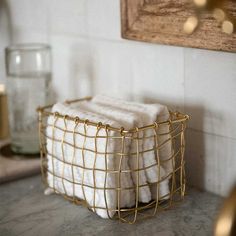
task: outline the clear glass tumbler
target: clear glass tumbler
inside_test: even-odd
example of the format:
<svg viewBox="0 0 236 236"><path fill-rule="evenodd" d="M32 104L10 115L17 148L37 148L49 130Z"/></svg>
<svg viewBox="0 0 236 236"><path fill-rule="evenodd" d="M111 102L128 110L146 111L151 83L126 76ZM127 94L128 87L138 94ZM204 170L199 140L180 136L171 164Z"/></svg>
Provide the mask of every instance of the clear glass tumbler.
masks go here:
<svg viewBox="0 0 236 236"><path fill-rule="evenodd" d="M7 47L5 56L7 76L7 87L9 110L10 129L11 139L11 148L13 152L24 154L34 154L39 152L38 129L36 108L47 103L49 90L49 85L51 78L51 51L49 46L45 44L20 44Z"/></svg>

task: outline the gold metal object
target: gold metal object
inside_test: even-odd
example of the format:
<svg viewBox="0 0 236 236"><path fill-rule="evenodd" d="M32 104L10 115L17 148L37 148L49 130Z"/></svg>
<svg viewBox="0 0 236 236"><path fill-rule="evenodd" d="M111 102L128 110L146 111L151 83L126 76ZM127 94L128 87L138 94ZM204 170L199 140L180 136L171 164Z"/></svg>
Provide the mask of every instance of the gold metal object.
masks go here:
<svg viewBox="0 0 236 236"><path fill-rule="evenodd" d="M8 119L7 99L7 96L5 92L5 86L1 84L0 85L0 139L7 138L9 134Z"/></svg>
<svg viewBox="0 0 236 236"><path fill-rule="evenodd" d="M96 184L89 186L84 183L83 178L81 182L76 182L72 171L73 181L67 179L64 175L64 168L66 164L70 164L73 171L74 166L79 167L83 170L91 169L83 165L75 164L75 153L73 155L72 162L68 163L62 151L63 156L62 160L53 153L54 148L47 150L46 140L51 138L53 145L57 142L61 143L61 148L66 144L74 148L74 153L77 149L83 152L89 150L85 146L85 141L82 143L75 143L76 136L82 135L84 139L89 138L94 138L95 140L104 139L108 142L114 139L120 139L122 146L120 152L114 154L116 158L120 158L120 163L125 158L132 156L136 156L136 168L127 170L120 169L121 165L114 170L92 168L93 172L98 171L104 171L107 175L112 173L117 175L117 187L113 189L117 192L117 208L111 209L106 206L105 208L95 206L95 204L90 205L85 200L79 199L75 196L69 196L56 190L54 180L52 189L74 203L86 206L89 210L103 209L109 211L115 211L116 213L112 219L118 219L122 222L125 222L130 224L135 223L137 219L141 219L153 216L159 211L165 210L184 198L185 192L185 162L184 158L185 142L184 132L186 127L186 122L190 116L175 112L170 112L170 119L163 122L156 122L147 126L141 127L135 127L127 131L122 127L113 127L108 124L96 123L87 120L83 120L78 117L72 117L50 112L52 105L41 108L38 108L39 118L40 151L41 155L41 167L43 179L48 188L47 177L48 171L55 178L60 178L62 182L69 181L73 186L73 191L75 194L75 188L81 186L83 193L85 187L94 189L94 199L96 194L96 189L101 189L105 191L109 190L104 184L104 188L98 188ZM128 188L134 189L135 195L135 203L133 207L129 208L120 208L121 201L120 196L121 191L126 191L121 187L121 174L126 172L135 173L138 180L136 186ZM138 201L140 188L148 185L156 186L157 192L156 191L158 201L153 200L147 203L141 203ZM139 173L145 169L156 166L158 177L158 181L154 183L148 183L144 185L139 185ZM141 150L140 145L138 141L141 133L148 130L152 130L152 135L145 138L153 140L155 144L153 148L145 150ZM141 153L154 152L156 156L156 163L150 166L142 168L139 167L139 160ZM49 155L51 158L53 167L53 160L61 161L63 165L63 169L59 176L53 171L49 170L47 165ZM173 171L167 176L160 178L160 166L165 161L171 161ZM172 150L171 156L166 159L161 161L159 157L159 150L166 144L171 144ZM170 192L164 196L160 197L160 185L165 179L169 179ZM100 137L98 132L92 137L87 135L87 129L91 126L96 127L98 131L104 128L106 135ZM124 148L128 139L136 143L136 152L130 153ZM50 125L53 131L52 137L47 137L46 130L48 126L47 119L50 117L54 119L54 125ZM107 151L105 148L104 153L98 152L95 144L94 150L89 149L90 152L101 155L107 158ZM73 136L73 142L70 143L64 139L66 133L71 133ZM55 138L54 132L57 128L65 134L60 138ZM58 119L64 120L65 128L58 127L56 123ZM67 101L68 104L75 102L92 99L90 98L85 98L72 101ZM79 125L83 127L85 133L80 133L76 130ZM73 122L74 128L70 131L66 123ZM168 127L169 132L164 133L160 131L162 127ZM158 140L160 136L167 137L161 144ZM84 160L87 157L82 154ZM104 194L105 200L106 203L106 194ZM66 193L65 185L64 192Z"/></svg>
<svg viewBox="0 0 236 236"><path fill-rule="evenodd" d="M207 3L207 0L194 0L195 5L198 7L205 7Z"/></svg>
<svg viewBox="0 0 236 236"><path fill-rule="evenodd" d="M232 22L228 20L224 20L226 21L223 21L222 26L222 32L229 34L232 34L234 31L234 26Z"/></svg>
<svg viewBox="0 0 236 236"><path fill-rule="evenodd" d="M219 22L223 22L226 17L226 16L225 12L221 9L219 8L215 8L213 11L213 17Z"/></svg>
<svg viewBox="0 0 236 236"><path fill-rule="evenodd" d="M212 13L213 17L217 20L220 25L221 23L221 29L223 33L229 34L233 34L235 30L236 24L236 20L228 13L230 12L225 9L225 3L230 0L193 0L196 9L195 13L197 16L197 21L195 19L192 23L190 19L194 16L189 17L184 24L183 29L186 34L192 34L196 29L197 24L194 22L199 22L201 19L201 14L207 11L211 13Z"/></svg>
<svg viewBox="0 0 236 236"><path fill-rule="evenodd" d="M219 216L216 222L215 229L215 236L235 236L236 234L236 186L235 186L229 197L226 199L221 210L219 214Z"/></svg>
<svg viewBox="0 0 236 236"><path fill-rule="evenodd" d="M188 34L192 34L195 30L198 25L198 18L194 16L191 16L191 18L190 16L184 24L184 32Z"/></svg>

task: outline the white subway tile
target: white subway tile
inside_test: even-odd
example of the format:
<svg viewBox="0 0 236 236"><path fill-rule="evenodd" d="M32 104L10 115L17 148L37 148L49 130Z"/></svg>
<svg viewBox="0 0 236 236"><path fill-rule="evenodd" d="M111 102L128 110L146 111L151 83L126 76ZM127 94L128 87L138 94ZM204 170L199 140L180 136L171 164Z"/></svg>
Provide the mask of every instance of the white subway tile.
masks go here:
<svg viewBox="0 0 236 236"><path fill-rule="evenodd" d="M12 29L12 33L13 31L11 43L15 44L24 43L47 43L49 42L49 38L47 32L45 31L36 30L32 29L23 29L15 27L13 28Z"/></svg>
<svg viewBox="0 0 236 236"><path fill-rule="evenodd" d="M186 110L191 116L190 127L207 132L228 137L236 138L236 92L236 54L231 53L217 52L205 50L185 49L185 100Z"/></svg>
<svg viewBox="0 0 236 236"><path fill-rule="evenodd" d="M132 48L132 52L130 55L129 60L132 60L132 69L134 74L134 78L132 88L134 98L142 101L153 102L161 102L168 105L171 109L176 110L183 110L184 98L184 90L183 61L183 49L179 47L175 47L156 45L144 43L139 43L129 42L128 48Z"/></svg>
<svg viewBox="0 0 236 236"><path fill-rule="evenodd" d="M10 44L11 38L11 33L9 32L9 28L10 24L9 19L7 12L6 6L3 3L0 7L0 83L6 83L5 63L5 48Z"/></svg>
<svg viewBox="0 0 236 236"><path fill-rule="evenodd" d="M120 13L120 0L86 0L88 16L87 15L88 23L88 32L90 36L95 37L99 37L109 39L119 39L121 38Z"/></svg>
<svg viewBox="0 0 236 236"><path fill-rule="evenodd" d="M57 95L57 100L61 100L72 99L92 95L93 91L93 69L91 68L93 61L88 41L83 39L67 37L59 36L52 36L51 40L53 56L53 86L54 90Z"/></svg>
<svg viewBox="0 0 236 236"><path fill-rule="evenodd" d="M3 60L0 61L0 84L6 84L6 77L5 64L5 60L4 53L1 53L0 56ZM0 44L0 49L2 49L1 45Z"/></svg>
<svg viewBox="0 0 236 236"><path fill-rule="evenodd" d="M91 41L87 39L75 37L52 35L50 42L53 48L53 86L59 100L71 99L79 97L89 96L100 93L123 98L130 98L132 77L132 73L130 57L131 53L127 48L127 44L107 41Z"/></svg>
<svg viewBox="0 0 236 236"><path fill-rule="evenodd" d="M120 0L103 0L102 2L98 0L69 0L71 1L63 0L52 0L50 7L50 27L52 33L63 34L68 34L76 36L89 36L93 38L118 39L120 39L121 32L120 25Z"/></svg>
<svg viewBox="0 0 236 236"><path fill-rule="evenodd" d="M93 64L94 82L95 80L95 93L101 93L114 96L115 97L126 98L130 99L132 91L131 87L133 78L132 72L132 67L130 58L132 54L132 50L129 49L126 44L121 43L117 42L103 41L92 41L92 51L94 59Z"/></svg>
<svg viewBox="0 0 236 236"><path fill-rule="evenodd" d="M50 30L53 34L56 33L64 34L65 36L69 34L74 35L86 35L87 33L88 28L87 23L87 0L51 0L50 6Z"/></svg>
<svg viewBox="0 0 236 236"><path fill-rule="evenodd" d="M236 151L236 139L232 139L209 134L189 129L186 136L186 152L185 156L186 160L187 180L188 184L198 187L204 190L208 191L224 196L226 196L235 183L236 179L236 173L235 169L236 163L235 155Z"/></svg>
<svg viewBox="0 0 236 236"><path fill-rule="evenodd" d="M47 6L48 1L46 0L39 0L41 1L35 0L8 0L7 3L8 8L11 22L12 26L16 26L16 27L25 29L42 30L47 30L48 16Z"/></svg>

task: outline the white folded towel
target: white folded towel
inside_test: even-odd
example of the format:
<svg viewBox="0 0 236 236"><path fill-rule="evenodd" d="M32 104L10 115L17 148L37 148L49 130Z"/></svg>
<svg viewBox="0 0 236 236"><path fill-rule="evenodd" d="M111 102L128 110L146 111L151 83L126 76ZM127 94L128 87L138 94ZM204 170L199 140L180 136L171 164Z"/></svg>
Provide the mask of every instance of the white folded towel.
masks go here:
<svg viewBox="0 0 236 236"><path fill-rule="evenodd" d="M172 154L171 141L171 137L169 133L169 129L168 125L163 125L158 129L157 142L160 147L158 153L154 151L143 152L143 158L144 166L147 167L146 172L147 179L151 183L157 182L166 176L170 176L170 175L173 170L173 165L172 160L168 160ZM130 102L125 101L101 95L97 95L91 100L94 102L99 104L108 105L122 109L126 111L133 112L137 114L142 122L140 122L144 125L148 125L152 124L157 121L161 122L169 119L169 113L167 107L163 105L159 104L145 104ZM147 138L155 135L154 129L149 129L144 131L143 150L144 151L152 149L156 147L154 138ZM168 178L160 183L160 189L159 196L167 196L164 198L168 198L169 190L169 183ZM156 185L152 185L151 190L152 194L152 198L157 199L157 192ZM160 174L157 170L157 161L156 157L158 154L161 162L160 169ZM166 140L170 140L167 143ZM163 170L162 165L164 168Z"/></svg>
<svg viewBox="0 0 236 236"><path fill-rule="evenodd" d="M75 196L81 199L85 199L90 206L98 207L93 209L98 215L104 218L112 217L116 212L111 210L118 208L117 203L118 197L120 200L120 207L130 207L134 205L135 199L132 179L129 172L120 173L120 188L129 188L126 190L119 191L103 188L115 188L119 187L119 183L117 171L121 160L120 168L123 170L129 170L126 156L122 158L119 154L121 151L121 138L111 138L120 136L119 132L103 129L105 128L98 129L94 126L87 126L80 123L76 126L74 121L65 120L61 118L56 119L50 115L48 120L47 135L48 167L48 180L49 186L62 193L71 196ZM57 104L53 106L52 112L58 112L61 114L75 117L77 116L81 119L87 119L94 122L100 121L104 124L109 124L115 127L120 127L119 123L100 115L80 109L72 109L67 105L61 104ZM58 177L54 177L51 173L55 173ZM110 210L100 209L99 207L109 209ZM80 168L84 166L88 169ZM85 131L87 137L85 139ZM76 184L73 184L73 179ZM93 152L96 150L97 154ZM84 146L83 150L80 149ZM52 138L56 140L54 142Z"/></svg>
<svg viewBox="0 0 236 236"><path fill-rule="evenodd" d="M110 119L114 120L122 126L127 130L131 129L140 125L138 118L134 113L110 106L106 106L90 102L84 101L85 102L80 102L72 104L72 107L74 107L98 113L98 114L106 116ZM151 194L150 190L144 170L139 171L132 171L132 176L135 186L139 186L139 201L145 203L151 201ZM133 153L135 154L128 157L128 162L131 170L139 169L143 169L144 165L143 161L142 154L139 154L139 168L137 168L137 156L136 158L137 145L136 140L132 140L129 138L124 141L129 147L129 153ZM139 136L139 146L142 147L142 132ZM137 180L139 174L139 185ZM128 151L128 146L127 149Z"/></svg>

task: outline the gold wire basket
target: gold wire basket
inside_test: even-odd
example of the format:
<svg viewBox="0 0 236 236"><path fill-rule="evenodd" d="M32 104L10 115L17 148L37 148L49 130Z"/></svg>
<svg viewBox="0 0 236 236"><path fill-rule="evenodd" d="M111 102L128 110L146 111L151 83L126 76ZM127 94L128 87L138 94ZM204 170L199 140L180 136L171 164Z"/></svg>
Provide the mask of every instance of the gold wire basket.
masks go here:
<svg viewBox="0 0 236 236"><path fill-rule="evenodd" d="M83 120L78 117L73 117L51 112L52 105L38 108L41 162L41 168L43 179L47 187L51 188L55 192L76 204L85 206L90 210L94 212L102 211L107 212L107 218L114 219L118 219L122 222L133 223L137 220L156 215L157 212L169 208L175 203L183 199L185 192L185 163L184 159L185 141L184 133L189 116L178 112L170 112L170 118L163 122L157 122L144 127L135 127L129 130L110 126L109 124L95 123L88 120ZM140 175L150 168L155 168L158 179L144 184L140 183ZM140 192L146 187L154 188L154 197L148 202L140 202ZM126 207L122 207L122 196L125 191L132 191L134 198L134 202L132 206ZM123 187L121 181L122 175L131 174L135 180L134 186ZM154 155L156 162L149 166L140 167L141 158L149 158L149 154ZM171 166L171 171L164 176L161 176L161 166L168 162ZM160 157L166 144L171 148L171 154L163 160ZM108 150L109 142L114 144L118 139L120 149L113 152ZM161 186L164 181L168 181L168 186L169 190L167 194L161 195ZM142 147L140 141L145 139L154 144L151 148L146 149ZM111 206L107 201L107 194L112 192L116 204ZM122 163L132 158L133 162L132 168L125 169ZM110 168L107 163L111 156L118 160L117 164ZM90 171L93 182L89 185L85 180L86 171ZM86 166L86 160L91 153L93 154L93 165ZM95 145L93 149L85 147L88 139L93 140ZM104 203L101 207L96 204L96 199L104 195ZM127 142L132 142L135 147L135 151L131 152L126 146ZM71 160L67 158L66 148L70 148L73 150ZM93 200L89 201L86 198L85 191L91 191ZM98 168L96 164L99 158L103 158L105 164ZM101 180L96 182L96 175L99 171L104 174ZM104 151L99 150L98 146L99 142L105 142ZM66 102L71 103L92 99L90 98L85 98ZM91 136L88 132L89 129L96 129L95 135ZM112 177L115 183L112 187L107 184ZM55 150L55 146L60 147L61 151L61 157ZM64 122L64 128L59 127L58 122ZM71 171L70 179L66 176L66 172ZM82 197L78 197L77 191L81 191ZM60 165L62 167L56 170L55 165ZM69 134L71 138L69 142L66 138ZM55 185L61 182L61 188ZM61 134L59 137L54 134L57 132ZM71 190L68 194L68 186L70 185ZM77 179L76 174L83 176ZM49 119L54 122L49 124ZM82 141L77 143L77 138ZM47 134L50 129L51 135ZM145 132L150 134L145 136ZM80 158L81 161L76 161Z"/></svg>

